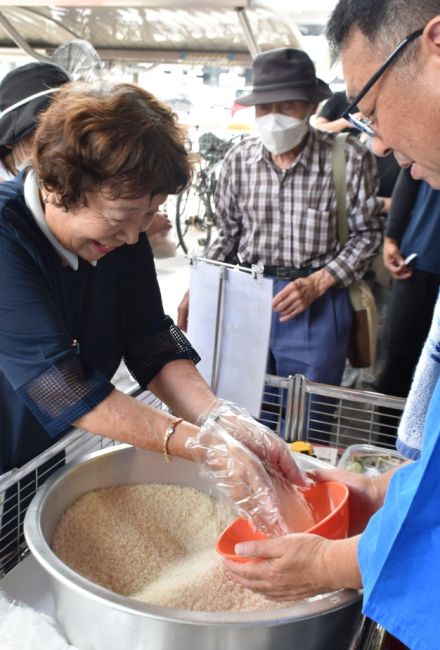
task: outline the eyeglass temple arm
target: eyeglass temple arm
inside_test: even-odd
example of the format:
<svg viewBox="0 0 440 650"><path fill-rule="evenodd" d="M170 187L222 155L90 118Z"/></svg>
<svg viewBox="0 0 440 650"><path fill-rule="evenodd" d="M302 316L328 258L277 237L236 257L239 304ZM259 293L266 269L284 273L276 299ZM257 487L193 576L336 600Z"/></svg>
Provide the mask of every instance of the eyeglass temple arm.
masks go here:
<svg viewBox="0 0 440 650"><path fill-rule="evenodd" d="M408 44L423 33L423 27L411 33L400 43L397 46L380 67L373 75L352 102L351 102L342 115L343 118L347 119L349 114L350 114L362 98L363 98L382 75L385 70L405 47Z"/></svg>

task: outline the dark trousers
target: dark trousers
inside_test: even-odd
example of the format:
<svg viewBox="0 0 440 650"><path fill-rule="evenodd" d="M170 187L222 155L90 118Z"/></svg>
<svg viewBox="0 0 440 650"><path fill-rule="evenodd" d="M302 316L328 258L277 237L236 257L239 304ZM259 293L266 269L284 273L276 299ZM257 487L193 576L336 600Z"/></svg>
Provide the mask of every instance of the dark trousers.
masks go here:
<svg viewBox="0 0 440 650"><path fill-rule="evenodd" d="M384 650L409 650L407 647L394 637L388 634L387 634L385 638L383 649Z"/></svg>
<svg viewBox="0 0 440 650"><path fill-rule="evenodd" d="M440 275L428 273L414 269L412 277L406 280L394 280L391 287L388 308L387 320L385 326L385 341L386 353L385 366L377 384L377 390L387 394L402 397L407 397L414 371L429 331L440 284Z"/></svg>
<svg viewBox="0 0 440 650"><path fill-rule="evenodd" d="M433 313L439 290L440 282L440 275L429 273L414 269L412 277L406 280L394 280L391 286L385 330L385 364L376 386L376 391L390 395L406 398L409 392L414 372L424 344L430 329ZM378 440L378 444L394 445L395 436L387 433L388 415L393 420L399 414L389 408L383 414L381 432Z"/></svg>

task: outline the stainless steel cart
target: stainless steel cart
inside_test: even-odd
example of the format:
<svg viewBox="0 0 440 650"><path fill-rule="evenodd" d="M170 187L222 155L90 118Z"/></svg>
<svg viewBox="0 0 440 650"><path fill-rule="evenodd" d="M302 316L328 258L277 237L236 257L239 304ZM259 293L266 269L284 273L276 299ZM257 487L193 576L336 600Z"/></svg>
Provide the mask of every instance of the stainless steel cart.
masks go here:
<svg viewBox="0 0 440 650"><path fill-rule="evenodd" d="M267 375L260 416L261 421L274 428L289 442L300 440L308 441L320 445L331 445L337 447L341 454L347 446L354 444L379 444L385 447L394 448L397 430L405 403L404 399L367 391L337 387L309 381L302 374L284 378Z"/></svg>
<svg viewBox="0 0 440 650"><path fill-rule="evenodd" d="M393 447L396 433L405 400L370 392L329 386L309 381L300 375L284 378L267 375L261 411L261 420L279 432L288 443L297 440L311 441L314 445L336 449L339 455L351 444L361 443L376 444L380 437L382 446ZM3 581L11 583L11 574L15 572L19 575L20 563L30 560L22 531L24 515L30 501L39 487L58 467L86 453L115 444L113 440L102 438L80 430L75 430L29 463L0 477L0 588ZM383 629L367 619L364 619L350 650L381 650L384 633ZM161 403L149 393L144 391L137 398L159 407Z"/></svg>

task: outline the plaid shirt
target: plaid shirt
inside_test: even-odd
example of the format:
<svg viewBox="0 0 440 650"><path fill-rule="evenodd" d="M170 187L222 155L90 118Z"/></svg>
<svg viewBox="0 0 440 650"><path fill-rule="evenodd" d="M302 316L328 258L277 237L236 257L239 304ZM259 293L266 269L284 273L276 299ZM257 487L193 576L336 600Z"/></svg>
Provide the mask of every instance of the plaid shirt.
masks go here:
<svg viewBox="0 0 440 650"><path fill-rule="evenodd" d="M339 286L347 286L354 280L362 277L371 259L378 249L382 239L383 225L379 217L381 205L377 198L378 180L376 163L372 154L353 137L348 137L345 148L347 184L347 212L349 239L343 247L338 240L337 204L332 171L332 143L334 135L311 129L306 145L290 169L282 170L271 161L270 154L256 137L247 138L230 150L224 160L217 185L215 198L219 232L218 238L211 246L206 257L210 259L234 263L253 263L260 261L267 266L274 266L326 268L336 279Z"/></svg>

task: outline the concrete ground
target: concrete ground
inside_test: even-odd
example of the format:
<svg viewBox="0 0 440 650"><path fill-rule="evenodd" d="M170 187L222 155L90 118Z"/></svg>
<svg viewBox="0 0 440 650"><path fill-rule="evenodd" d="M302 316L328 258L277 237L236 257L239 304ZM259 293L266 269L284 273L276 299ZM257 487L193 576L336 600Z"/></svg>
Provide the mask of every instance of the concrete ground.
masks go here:
<svg viewBox="0 0 440 650"><path fill-rule="evenodd" d="M157 274L162 296L165 311L175 322L177 319L177 307L189 285L190 267L189 261L184 255L178 246L175 257L160 259L155 260Z"/></svg>
<svg viewBox="0 0 440 650"><path fill-rule="evenodd" d="M176 323L177 319L177 307L189 285L190 265L188 260L184 255L179 247L176 252L176 256L168 258L160 259L155 260L157 275L161 291L165 313L169 315ZM128 371L123 361L111 381L122 391L131 391L136 383Z"/></svg>

